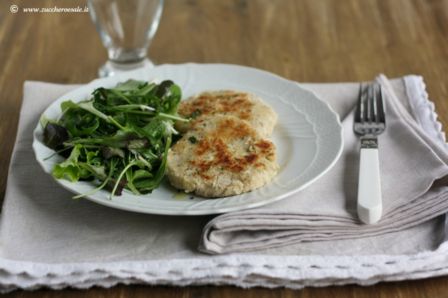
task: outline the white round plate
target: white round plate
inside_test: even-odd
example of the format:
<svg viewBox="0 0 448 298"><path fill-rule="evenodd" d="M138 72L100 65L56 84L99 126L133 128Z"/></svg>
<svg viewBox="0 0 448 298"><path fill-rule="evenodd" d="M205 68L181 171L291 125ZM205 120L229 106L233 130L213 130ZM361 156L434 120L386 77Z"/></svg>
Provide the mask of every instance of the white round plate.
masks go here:
<svg viewBox="0 0 448 298"><path fill-rule="evenodd" d="M316 97L313 93L302 88L299 84L264 71L242 66L218 64L184 64L180 65L163 65L147 69L142 69L107 78L94 80L90 83L68 93L58 99L49 106L43 114L47 118L56 120L61 113L60 103L66 100L80 101L89 98L94 89L100 87L111 87L130 78L145 81L170 79L181 87L184 98L203 91L229 89L253 93L261 97L278 113L279 119L271 139L277 147L277 157L280 168L278 175L267 185L251 192L236 196L214 199L206 199L190 195L183 195L170 186L166 180L161 186L150 194L137 196L125 190L121 196L116 196L110 199L108 191L100 191L88 197L91 201L114 208L143 213L173 215L198 215L222 213L261 206L290 196L314 182L331 168L339 157L343 147L342 128L337 114L325 103ZM61 161L61 157L56 155L47 160L46 158L55 152L42 143L43 130L39 123L34 132L33 148L37 159L46 173L50 174L55 164ZM56 179L59 184L76 194L89 192L95 186L87 181L74 183L63 179Z"/></svg>

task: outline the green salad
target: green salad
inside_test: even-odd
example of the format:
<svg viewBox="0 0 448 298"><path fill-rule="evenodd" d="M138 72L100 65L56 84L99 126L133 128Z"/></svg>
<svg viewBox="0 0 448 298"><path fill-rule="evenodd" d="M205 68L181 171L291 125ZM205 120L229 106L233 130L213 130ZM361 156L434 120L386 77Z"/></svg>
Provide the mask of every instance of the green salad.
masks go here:
<svg viewBox="0 0 448 298"><path fill-rule="evenodd" d="M104 88L97 88L92 94L92 98L81 102L66 101L61 104L62 116L57 120L49 120L44 124L44 143L66 159L53 168L52 175L58 179L67 179L73 182L80 181L91 181L98 186L91 192L75 196L77 198L92 194L104 188L110 190L110 197L121 194L124 188L129 190L136 194L142 194L149 193L159 186L165 173L168 151L173 140L173 136L178 133L173 127L174 121L189 121L177 115L177 110L181 97L181 89L171 81L164 81L159 84L133 80L129 80L110 89Z"/></svg>

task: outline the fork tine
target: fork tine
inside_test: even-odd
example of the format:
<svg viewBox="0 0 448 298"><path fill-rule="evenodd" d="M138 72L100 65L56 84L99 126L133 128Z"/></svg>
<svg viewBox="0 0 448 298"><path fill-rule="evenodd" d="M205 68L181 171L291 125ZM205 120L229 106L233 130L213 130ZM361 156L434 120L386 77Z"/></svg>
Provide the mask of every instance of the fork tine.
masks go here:
<svg viewBox="0 0 448 298"><path fill-rule="evenodd" d="M374 108L375 94L375 85L370 83L368 91L369 89L368 97L366 105L367 105L368 112L368 117L369 123L371 123L375 121L375 112Z"/></svg>
<svg viewBox="0 0 448 298"><path fill-rule="evenodd" d="M359 89L358 101L357 103L354 120L355 122L360 123L363 121L363 111L362 107L363 91L363 85L361 82Z"/></svg>
<svg viewBox="0 0 448 298"><path fill-rule="evenodd" d="M372 97L372 87L370 83L366 88L365 95L363 100L364 118L367 123L370 123L371 121L371 111L370 104Z"/></svg>
<svg viewBox="0 0 448 298"><path fill-rule="evenodd" d="M378 97L377 88L378 84L374 83L372 86L372 93L373 93L371 105L372 105L372 122L377 123L378 123L378 116L377 105Z"/></svg>
<svg viewBox="0 0 448 298"><path fill-rule="evenodd" d="M378 98L377 102L378 112L378 121L385 124L385 113L384 108L383 91L381 85L378 85Z"/></svg>
<svg viewBox="0 0 448 298"><path fill-rule="evenodd" d="M370 122L370 111L369 106L370 90L370 85L367 85L364 98L363 101L363 105L365 121L368 122Z"/></svg>

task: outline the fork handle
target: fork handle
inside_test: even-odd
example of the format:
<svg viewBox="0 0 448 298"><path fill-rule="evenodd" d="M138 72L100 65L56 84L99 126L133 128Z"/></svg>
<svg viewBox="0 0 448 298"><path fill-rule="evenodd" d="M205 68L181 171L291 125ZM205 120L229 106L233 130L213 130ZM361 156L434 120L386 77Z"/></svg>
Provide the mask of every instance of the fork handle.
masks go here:
<svg viewBox="0 0 448 298"><path fill-rule="evenodd" d="M382 215L382 202L380 176L379 158L376 138L362 138L361 142L359 176L358 195L357 206L358 216L361 221L367 224L373 224L379 221Z"/></svg>

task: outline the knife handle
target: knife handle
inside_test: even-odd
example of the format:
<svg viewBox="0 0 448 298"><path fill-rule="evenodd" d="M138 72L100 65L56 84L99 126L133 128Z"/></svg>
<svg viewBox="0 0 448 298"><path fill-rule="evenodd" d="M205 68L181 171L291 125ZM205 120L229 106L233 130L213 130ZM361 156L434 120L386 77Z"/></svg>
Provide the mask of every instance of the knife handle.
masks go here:
<svg viewBox="0 0 448 298"><path fill-rule="evenodd" d="M376 148L361 148L360 153L359 181L358 188L358 195L357 206L358 216L361 221L367 224L373 224L379 221L382 215L382 201L379 164L378 149Z"/></svg>

